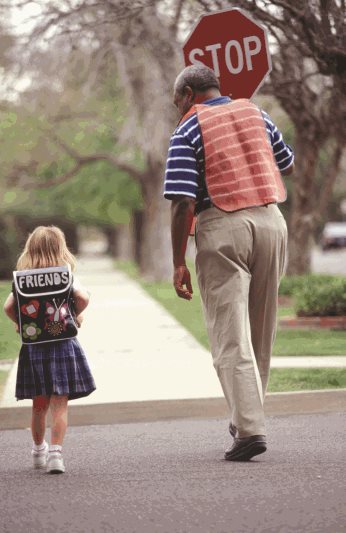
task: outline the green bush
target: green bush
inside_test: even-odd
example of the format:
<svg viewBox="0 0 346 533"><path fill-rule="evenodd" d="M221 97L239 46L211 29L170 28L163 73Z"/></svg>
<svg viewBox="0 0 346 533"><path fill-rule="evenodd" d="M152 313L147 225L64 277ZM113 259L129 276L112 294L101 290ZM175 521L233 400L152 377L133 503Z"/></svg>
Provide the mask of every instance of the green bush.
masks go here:
<svg viewBox="0 0 346 533"><path fill-rule="evenodd" d="M295 292L303 288L306 283L308 276L306 275L298 275L294 276L284 276L280 284L279 291L279 295L284 296L294 296Z"/></svg>
<svg viewBox="0 0 346 533"><path fill-rule="evenodd" d="M346 277L323 275L310 275L304 277L304 283L298 284L294 288L292 293L295 299L295 310L298 316L337 316L346 315Z"/></svg>
<svg viewBox="0 0 346 533"><path fill-rule="evenodd" d="M304 275L284 276L281 281L279 291L279 295L286 296L295 296L308 287L313 283L313 286L321 284L328 284L336 279L345 279L340 276L334 276L326 274L306 274Z"/></svg>

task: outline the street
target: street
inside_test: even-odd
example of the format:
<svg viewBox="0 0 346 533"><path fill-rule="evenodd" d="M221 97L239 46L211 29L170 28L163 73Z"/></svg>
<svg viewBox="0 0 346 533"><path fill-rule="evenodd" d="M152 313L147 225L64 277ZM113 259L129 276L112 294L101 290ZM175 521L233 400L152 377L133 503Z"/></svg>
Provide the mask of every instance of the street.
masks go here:
<svg viewBox="0 0 346 533"><path fill-rule="evenodd" d="M312 255L312 271L316 273L324 273L331 274L346 275L346 248L324 251L324 252L318 247L314 247Z"/></svg>
<svg viewBox="0 0 346 533"><path fill-rule="evenodd" d="M73 427L68 430L64 451L67 472L56 477L32 469L30 456L31 438L28 430L4 431L0 433L1 456L0 461L1 478L0 489L2 533L27 533L32 531L82 533L174 533L287 533L292 532L341 533L346 527L345 484L346 475L344 430L346 419L345 414L268 417L268 451L249 463L232 463L223 461L223 449L230 444L226 419L173 421L103 426Z"/></svg>

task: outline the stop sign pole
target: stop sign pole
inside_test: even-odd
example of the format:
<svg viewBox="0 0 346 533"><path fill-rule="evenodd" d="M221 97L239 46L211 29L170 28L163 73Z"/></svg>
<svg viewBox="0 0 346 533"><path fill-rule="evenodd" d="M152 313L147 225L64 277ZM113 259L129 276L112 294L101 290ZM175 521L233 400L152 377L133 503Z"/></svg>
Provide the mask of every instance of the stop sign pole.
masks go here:
<svg viewBox="0 0 346 533"><path fill-rule="evenodd" d="M185 66L201 63L213 69L220 82L220 90L222 95L230 95L233 99L240 98L251 98L257 91L272 68L270 56L266 29L255 21L246 13L240 9L235 8L208 14L201 17L194 27L183 46Z"/></svg>

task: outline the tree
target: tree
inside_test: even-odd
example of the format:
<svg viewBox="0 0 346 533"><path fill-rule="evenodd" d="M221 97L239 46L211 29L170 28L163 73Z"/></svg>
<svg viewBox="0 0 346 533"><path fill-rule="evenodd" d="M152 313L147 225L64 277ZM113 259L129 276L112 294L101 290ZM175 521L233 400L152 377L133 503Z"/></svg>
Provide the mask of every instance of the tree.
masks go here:
<svg viewBox="0 0 346 533"><path fill-rule="evenodd" d="M143 163L142 168L135 164L135 156L127 150L124 158L110 151L84 154L72 149L64 140L57 141L73 162L70 169L45 184L51 186L67 181L83 167L96 161L104 160L131 175L138 183L142 194L143 204L141 243L139 258L141 270L144 275L157 279L167 278L171 271L170 249L168 224L169 206L162 197L164 168L170 134L177 118L171 102L172 88L179 61L179 50L176 37L178 21L182 2L175 2L169 16L162 12L163 3L151 1L144 2L136 1L130 4L115 0L81 0L76 2L51 0L50 2L41 2L42 11L30 33L30 39L24 43L31 51L31 57L36 57L36 61L31 61L31 67L37 66L37 57L43 57L42 38L49 36L50 46L59 46L61 52L70 43L72 49L85 50L86 41L91 52L88 60L90 69L95 77L106 65L116 65L116 71L122 83L128 104L128 118L118 139L119 145L125 146L130 144L140 151ZM27 181L37 182L37 175L20 170Z"/></svg>
<svg viewBox="0 0 346 533"><path fill-rule="evenodd" d="M97 161L104 160L130 174L139 185L143 199L141 246L139 257L142 274L158 279L166 277L170 271L170 250L168 234L168 209L162 198L162 182L168 141L175 119L171 103L172 84L181 64L179 50L183 33L200 14L207 11L235 6L244 8L268 27L273 45L273 70L269 81L260 92L274 95L295 126L296 175L293 179L292 207L290 226L289 273L301 273L309 270L312 240L315 228L326 209L340 165L345 141L346 114L345 91L345 2L341 0L240 0L236 2L209 0L137 0L128 4L118 0L37 0L42 7L27 41L22 44L23 58L30 54L32 75L36 71L36 81L42 64L52 75L64 70L63 61L67 54L78 52L87 59L83 69L91 73L83 91L90 91L98 74L108 67L114 69L121 81L127 101L127 118L117 141L119 145L133 147L120 156L111 149L104 152L79 152L60 139L60 147L70 158L71 168L50 180L49 185L57 184L68 180L86 166ZM60 47L60 67L52 58L52 46ZM328 155L328 165L322 175L320 163L322 152ZM41 41L49 38L50 49L45 50ZM141 165L135 155L137 149L142 156ZM6 7L6 0L0 0L0 6ZM338 101L338 112L334 111Z"/></svg>
<svg viewBox="0 0 346 533"><path fill-rule="evenodd" d="M14 260L28 232L36 225L54 223L62 227L72 248L77 252L78 246L76 228L78 224L95 225L104 229L129 224L131 211L141 207L140 193L137 184L125 173L105 161L98 161L82 166L74 178L53 187L46 186L56 177L68 173L71 166L70 150L99 152L111 150L116 134L116 120L120 118L121 100L115 105L106 87L94 93L78 105L77 90L72 94L70 84L54 110L48 110L46 100L56 100L56 93L34 89L27 91L21 103L9 103L0 110L0 141L2 148L2 165L0 171L0 183L2 187L2 201L0 207L0 214L3 224L3 241L14 247L13 254L5 254L2 263L2 275L13 268ZM39 177L40 188L36 178L32 187L30 174ZM12 237L14 227L18 235L15 242ZM11 186L11 190L6 190L6 177Z"/></svg>

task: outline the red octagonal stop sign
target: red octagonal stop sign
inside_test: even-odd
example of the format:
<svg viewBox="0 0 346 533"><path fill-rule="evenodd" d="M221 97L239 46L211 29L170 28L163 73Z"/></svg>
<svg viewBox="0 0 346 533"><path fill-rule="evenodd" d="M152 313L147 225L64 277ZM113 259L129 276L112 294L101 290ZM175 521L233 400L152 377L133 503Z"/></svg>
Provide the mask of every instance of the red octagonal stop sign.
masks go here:
<svg viewBox="0 0 346 533"><path fill-rule="evenodd" d="M267 40L266 30L238 8L228 10L217 12L202 16L190 34L183 47L184 57L186 66L193 64L203 63L213 69L216 75L220 80L221 95L229 95L233 98L251 98L258 89L271 69L271 64Z"/></svg>

